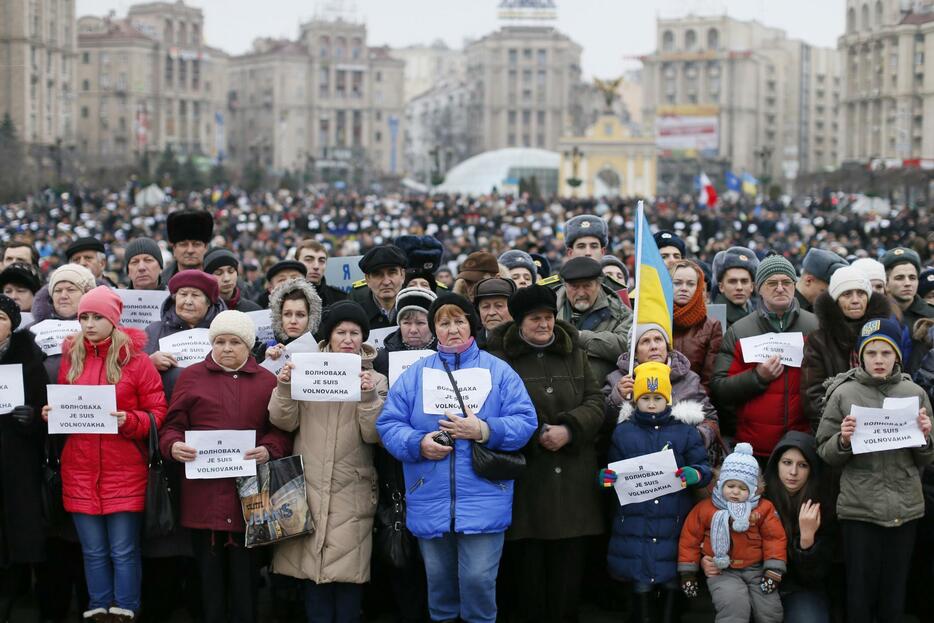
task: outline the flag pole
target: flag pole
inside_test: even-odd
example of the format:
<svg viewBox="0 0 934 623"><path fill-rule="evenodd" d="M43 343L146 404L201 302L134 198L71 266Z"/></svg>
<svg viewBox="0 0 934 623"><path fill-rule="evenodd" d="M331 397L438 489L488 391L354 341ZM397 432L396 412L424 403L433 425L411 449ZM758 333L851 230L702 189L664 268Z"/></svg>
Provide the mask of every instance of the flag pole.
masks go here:
<svg viewBox="0 0 934 623"><path fill-rule="evenodd" d="M635 272L635 283L634 287L635 295L635 300L633 308L633 315L632 332L630 340L629 375L633 375L636 346L636 337L637 331L639 302L641 298L639 290L641 283L640 277L641 273L640 269L642 258L642 241L644 234L644 227L641 226L644 221L644 200L639 200L637 206L636 220L635 224L636 228L636 249Z"/></svg>

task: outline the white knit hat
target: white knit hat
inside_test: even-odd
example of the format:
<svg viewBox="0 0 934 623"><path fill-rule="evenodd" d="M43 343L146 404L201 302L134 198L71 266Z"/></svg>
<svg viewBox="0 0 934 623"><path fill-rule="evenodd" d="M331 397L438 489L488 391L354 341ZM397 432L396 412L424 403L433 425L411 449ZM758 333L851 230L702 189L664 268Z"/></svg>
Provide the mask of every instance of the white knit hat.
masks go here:
<svg viewBox="0 0 934 623"><path fill-rule="evenodd" d="M871 280L878 280L883 282L887 281L885 269L882 263L870 258L861 258L853 262L849 268L856 268L862 271L866 279Z"/></svg>
<svg viewBox="0 0 934 623"><path fill-rule="evenodd" d="M85 294L96 286L96 281L94 276L90 270L79 264L69 263L57 268L52 274L49 280L49 285L48 289L50 294L59 282L68 282L73 284L84 292Z"/></svg>
<svg viewBox="0 0 934 623"><path fill-rule="evenodd" d="M828 289L830 295L835 302L845 292L851 290L862 290L870 297L872 293L872 288L865 271L854 265L838 268L831 277Z"/></svg>
<svg viewBox="0 0 934 623"><path fill-rule="evenodd" d="M216 316L210 325L209 334L209 338L212 343L217 336L225 334L234 335L240 338L249 348L253 347L256 337L256 331L254 322L248 315L242 312L234 310L225 310Z"/></svg>

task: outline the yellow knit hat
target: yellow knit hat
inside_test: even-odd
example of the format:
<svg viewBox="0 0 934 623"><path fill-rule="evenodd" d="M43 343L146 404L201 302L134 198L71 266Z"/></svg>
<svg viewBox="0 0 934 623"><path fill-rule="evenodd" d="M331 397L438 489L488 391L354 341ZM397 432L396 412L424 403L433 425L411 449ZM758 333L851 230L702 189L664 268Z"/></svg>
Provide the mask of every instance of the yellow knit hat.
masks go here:
<svg viewBox="0 0 934 623"><path fill-rule="evenodd" d="M667 402L671 404L671 396L670 367L665 364L657 362L646 362L635 367L634 372L633 400L637 400L640 396L650 393L658 393L665 397Z"/></svg>

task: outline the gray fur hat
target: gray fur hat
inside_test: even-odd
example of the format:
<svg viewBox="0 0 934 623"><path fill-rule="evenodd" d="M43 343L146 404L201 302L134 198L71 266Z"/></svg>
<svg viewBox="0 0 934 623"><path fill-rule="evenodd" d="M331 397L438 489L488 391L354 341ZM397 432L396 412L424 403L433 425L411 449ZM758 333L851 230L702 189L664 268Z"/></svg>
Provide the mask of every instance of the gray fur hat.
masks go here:
<svg viewBox="0 0 934 623"><path fill-rule="evenodd" d="M270 294L269 305L272 329L277 340L286 340L282 322L282 308L285 297L294 292L301 292L307 301L309 312L309 319L308 332L314 333L318 330L322 317L322 302L313 285L305 279L292 279L281 284Z"/></svg>
<svg viewBox="0 0 934 623"><path fill-rule="evenodd" d="M584 214L571 218L565 225L565 247L570 248L578 238L589 236L599 238L602 247L607 247L609 242L608 227L606 221L597 216Z"/></svg>

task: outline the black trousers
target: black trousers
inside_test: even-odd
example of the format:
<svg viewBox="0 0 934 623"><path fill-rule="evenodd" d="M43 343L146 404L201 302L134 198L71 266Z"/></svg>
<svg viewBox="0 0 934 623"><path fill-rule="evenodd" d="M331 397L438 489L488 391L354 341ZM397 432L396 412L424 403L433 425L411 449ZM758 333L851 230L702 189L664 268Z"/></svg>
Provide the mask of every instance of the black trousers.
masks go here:
<svg viewBox="0 0 934 623"><path fill-rule="evenodd" d="M887 528L866 522L847 520L841 520L847 579L847 622L852 623L898 623L902 618L905 608L906 589L917 528L917 520L898 527Z"/></svg>
<svg viewBox="0 0 934 623"><path fill-rule="evenodd" d="M511 585L511 596L509 600L510 620L520 623L528 622L571 623L577 621L584 563L587 547L587 537L552 540L524 539L507 542L504 554L505 568L510 575L511 581L507 578L507 586Z"/></svg>
<svg viewBox="0 0 934 623"><path fill-rule="evenodd" d="M68 618L73 595L75 595L79 613L87 610L88 598L84 571L82 550L79 543L51 536L46 543L46 562L33 565L36 578L35 596L39 606L41 620L59 621Z"/></svg>
<svg viewBox="0 0 934 623"><path fill-rule="evenodd" d="M206 530L191 530L192 544L200 575L204 623L255 623L257 619L257 603L258 575L253 551L243 546L243 534Z"/></svg>

